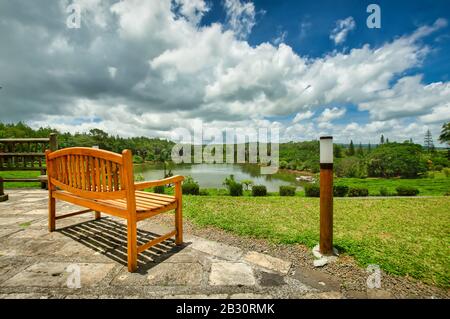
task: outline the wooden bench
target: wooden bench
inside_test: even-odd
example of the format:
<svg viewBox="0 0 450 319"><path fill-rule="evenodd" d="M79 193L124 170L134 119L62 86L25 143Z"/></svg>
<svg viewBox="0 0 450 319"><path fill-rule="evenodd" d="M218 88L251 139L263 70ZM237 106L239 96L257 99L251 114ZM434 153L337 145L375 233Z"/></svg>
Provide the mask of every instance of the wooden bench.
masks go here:
<svg viewBox="0 0 450 319"><path fill-rule="evenodd" d="M0 171L39 171L41 175L34 178L4 178L0 177L0 201L7 200L7 195L4 194L3 189L4 188L3 183L8 182L41 182L41 187L45 189L47 181L45 161L45 150L49 149L53 151L57 150L57 135L53 133L47 138L14 138L0 139Z"/></svg>
<svg viewBox="0 0 450 319"><path fill-rule="evenodd" d="M127 220L127 227L128 270L133 273L137 268L137 257L139 253L175 235L175 244L182 245L182 199L181 182L185 180L183 176L175 176L161 180L135 183L133 170L132 155L131 150L124 150L121 155L109 151L80 147L59 150L54 152L47 150L46 155L49 197L49 232L55 231L55 220L95 211L95 219L100 219L101 212ZM175 210L175 229L167 234L139 246L137 242L137 222L170 210ZM55 199L65 201L88 209L56 217ZM175 196L145 192L143 190L148 188L168 184L175 184Z"/></svg>

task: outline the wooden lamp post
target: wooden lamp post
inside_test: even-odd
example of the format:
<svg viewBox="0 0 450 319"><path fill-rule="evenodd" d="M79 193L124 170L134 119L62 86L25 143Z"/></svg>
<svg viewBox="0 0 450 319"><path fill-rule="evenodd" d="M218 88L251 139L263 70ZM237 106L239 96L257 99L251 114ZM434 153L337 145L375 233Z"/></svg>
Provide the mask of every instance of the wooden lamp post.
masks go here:
<svg viewBox="0 0 450 319"><path fill-rule="evenodd" d="M333 140L332 136L324 136L320 138L320 237L319 250L322 255L333 255Z"/></svg>

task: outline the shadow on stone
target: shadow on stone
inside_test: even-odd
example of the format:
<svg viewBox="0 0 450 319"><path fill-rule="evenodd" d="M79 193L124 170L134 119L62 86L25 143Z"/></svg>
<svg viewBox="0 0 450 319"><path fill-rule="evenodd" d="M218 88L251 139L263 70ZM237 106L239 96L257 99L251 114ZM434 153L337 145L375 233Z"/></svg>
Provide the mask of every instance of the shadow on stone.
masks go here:
<svg viewBox="0 0 450 319"><path fill-rule="evenodd" d="M282 275L274 273L262 272L261 271L260 278L260 285L266 287L281 286L285 284L286 284Z"/></svg>
<svg viewBox="0 0 450 319"><path fill-rule="evenodd" d="M92 220L58 229L56 231L90 248L98 253L102 254L115 261L125 266L127 265L127 228L125 224L120 223L108 218L104 218L97 220ZM150 269L182 250L189 245L188 243L176 247L174 239L168 239L142 252L138 256L138 268L137 272L145 274ZM137 234L138 245L144 244L160 236L160 234L138 229Z"/></svg>

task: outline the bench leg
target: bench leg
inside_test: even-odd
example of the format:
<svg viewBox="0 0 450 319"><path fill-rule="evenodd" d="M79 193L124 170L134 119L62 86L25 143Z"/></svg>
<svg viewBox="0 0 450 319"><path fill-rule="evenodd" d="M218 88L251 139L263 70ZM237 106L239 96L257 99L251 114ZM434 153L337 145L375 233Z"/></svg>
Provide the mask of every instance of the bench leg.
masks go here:
<svg viewBox="0 0 450 319"><path fill-rule="evenodd" d="M137 226L136 221L132 221L128 220L127 223L127 229L128 261L128 272L132 272L136 271L137 267Z"/></svg>
<svg viewBox="0 0 450 319"><path fill-rule="evenodd" d="M95 220L99 220L101 217L101 212L99 211L95 211Z"/></svg>
<svg viewBox="0 0 450 319"><path fill-rule="evenodd" d="M177 206L175 213L175 224L176 234L175 241L176 245L181 245L183 242L183 230L182 211L182 207L181 200Z"/></svg>
<svg viewBox="0 0 450 319"><path fill-rule="evenodd" d="M55 229L55 225L56 207L56 201L50 193L49 199L48 206L49 204L49 209L48 224L49 232L53 232Z"/></svg>

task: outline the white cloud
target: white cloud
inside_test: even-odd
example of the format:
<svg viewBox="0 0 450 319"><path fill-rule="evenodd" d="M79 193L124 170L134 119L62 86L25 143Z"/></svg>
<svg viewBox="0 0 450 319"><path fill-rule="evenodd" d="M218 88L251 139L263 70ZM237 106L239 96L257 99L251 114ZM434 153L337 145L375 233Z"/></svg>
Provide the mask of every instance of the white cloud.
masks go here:
<svg viewBox="0 0 450 319"><path fill-rule="evenodd" d="M419 120L425 123L439 123L446 122L450 121L450 103L448 103L444 105L440 105L432 109L431 113L424 115L419 117Z"/></svg>
<svg viewBox="0 0 450 319"><path fill-rule="evenodd" d="M332 31L330 35L330 39L333 40L336 45L343 43L346 39L349 32L355 29L356 25L355 21L354 21L353 17L350 16L345 19L336 21L336 26Z"/></svg>
<svg viewBox="0 0 450 319"><path fill-rule="evenodd" d="M426 85L421 84L422 77L420 74L415 76L407 76L400 79L393 87L374 93L370 100L359 104L360 110L368 110L373 118L379 120L410 116L415 116L424 115L430 113L441 113L442 110L448 109L448 101L450 101L450 83L437 82ZM422 119L430 121L435 115L430 115L427 117L422 117Z"/></svg>
<svg viewBox="0 0 450 319"><path fill-rule="evenodd" d="M332 121L336 119L342 118L346 112L346 110L345 108L341 108L333 107L332 109L328 108L326 108L318 118L318 122L328 122Z"/></svg>
<svg viewBox="0 0 450 319"><path fill-rule="evenodd" d="M224 7L226 11L227 19L227 23L231 29L235 33L238 38L244 39L250 34L252 29L256 23L255 18L256 13L254 4L250 1L232 0L224 0Z"/></svg>
<svg viewBox="0 0 450 319"><path fill-rule="evenodd" d="M107 1L97 2L92 12L103 17L111 29L105 32L101 23L91 23L83 26L80 33L63 33L59 28L53 29L42 20L30 22L26 12L21 20L16 8L12 8L8 16L13 22L4 24L0 36L10 43L7 50L0 50L0 67L7 82L2 93L3 102L11 107L0 108L0 117L10 120L33 119L35 125L56 125L74 130L86 129L91 126L103 128L109 132L129 135L172 136L171 130L179 126L189 126L200 121L218 128L280 125L263 119L273 116L295 116L292 125L281 129L285 137L316 138L321 131L326 129L344 142L352 134L368 139L383 132L395 132L390 139L401 138L409 134L415 138L427 123L436 133L440 125L437 121L448 113L449 82L424 83L420 75L404 76L405 72L419 68L431 49L423 45L419 40L446 26L445 19L438 19L433 25L420 27L411 34L400 37L376 47L365 45L346 52L335 52L312 58L299 55L288 45L281 43L277 46L267 43L251 45L243 39L242 32L248 35L254 25L256 8L251 2L228 1L229 15L229 26L236 25L231 30L217 22L203 27L197 24L209 6L204 1L188 2L179 0L178 16L171 0L128 0L119 2ZM369 123L346 126L326 124L346 114L344 108L331 108L321 114L317 123L299 124L301 120L312 118L317 110L323 106L353 104L370 115ZM70 120L86 116L91 119L98 118L100 122L89 121L81 126ZM55 51L70 47L64 54L49 54L53 42ZM24 48L24 44L35 49L32 56ZM8 11L2 10L0 14L3 20ZM27 88L27 96L23 95L23 88Z"/></svg>
<svg viewBox="0 0 450 319"><path fill-rule="evenodd" d="M295 123L297 123L303 120L312 118L313 117L315 113L308 110L308 111L300 113L297 113L292 122Z"/></svg>
<svg viewBox="0 0 450 319"><path fill-rule="evenodd" d="M210 10L210 6L206 2L202 0L174 0L175 4L180 8L179 10L181 14L187 18L187 20L196 25L200 22L205 13L206 13Z"/></svg>

